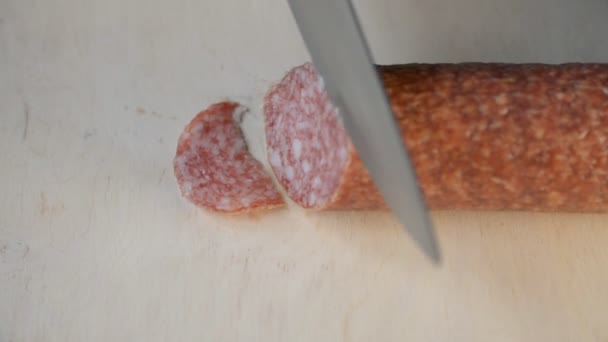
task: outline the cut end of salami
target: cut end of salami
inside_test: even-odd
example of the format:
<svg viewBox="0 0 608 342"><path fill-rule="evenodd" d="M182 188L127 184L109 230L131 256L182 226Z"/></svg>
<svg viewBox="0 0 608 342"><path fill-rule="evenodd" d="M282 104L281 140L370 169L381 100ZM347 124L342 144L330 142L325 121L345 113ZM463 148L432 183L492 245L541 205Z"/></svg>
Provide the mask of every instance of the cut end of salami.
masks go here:
<svg viewBox="0 0 608 342"><path fill-rule="evenodd" d="M328 98L323 86L323 81L317 74L312 64L308 63L293 69L277 84L270 89L264 100L265 128L268 157L272 170L290 198L303 207L317 209L326 207L336 193L349 158L350 143L336 109Z"/></svg>
<svg viewBox="0 0 608 342"><path fill-rule="evenodd" d="M249 212L285 206L285 202L261 163L250 155L237 121L245 109L235 102L221 102L213 105L198 114L185 128L179 138L174 164L174 172L183 196L199 207L229 213Z"/></svg>

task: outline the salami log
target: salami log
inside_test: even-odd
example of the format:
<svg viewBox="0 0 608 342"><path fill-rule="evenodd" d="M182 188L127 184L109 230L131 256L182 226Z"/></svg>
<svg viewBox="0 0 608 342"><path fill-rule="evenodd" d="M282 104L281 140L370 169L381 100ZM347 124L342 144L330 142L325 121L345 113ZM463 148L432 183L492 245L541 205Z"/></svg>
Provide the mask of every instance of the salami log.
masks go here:
<svg viewBox="0 0 608 342"><path fill-rule="evenodd" d="M468 63L464 64L420 64L384 66L377 67L381 74L405 143L410 153L428 206L433 209L472 209L591 212L608 210L608 64L497 64ZM321 80L310 63L288 71L284 78L270 89L264 100L265 130L269 162L276 177L290 198L303 207L317 209L377 209L385 205L343 128L338 112L326 95Z"/></svg>
<svg viewBox="0 0 608 342"><path fill-rule="evenodd" d="M174 172L183 196L198 206L220 212L239 213L284 206L284 201L275 187L270 175L265 172L262 164L250 155L238 124L238 117L243 114L244 108L233 102L222 102L211 106L197 115L185 128L179 138L174 164Z"/></svg>

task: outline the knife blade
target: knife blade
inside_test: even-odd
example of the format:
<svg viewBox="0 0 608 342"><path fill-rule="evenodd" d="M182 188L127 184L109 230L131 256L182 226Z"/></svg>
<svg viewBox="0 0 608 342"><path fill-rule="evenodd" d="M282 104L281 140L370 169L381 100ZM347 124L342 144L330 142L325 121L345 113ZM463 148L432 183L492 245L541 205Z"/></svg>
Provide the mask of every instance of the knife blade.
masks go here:
<svg viewBox="0 0 608 342"><path fill-rule="evenodd" d="M323 79L329 96L338 109L345 127L353 143L366 167L388 206L397 216L402 224L425 253L435 262L440 262L440 253L433 228L417 180L413 167L397 126L382 83L374 66L368 46L350 0L289 0L290 7L316 69Z"/></svg>

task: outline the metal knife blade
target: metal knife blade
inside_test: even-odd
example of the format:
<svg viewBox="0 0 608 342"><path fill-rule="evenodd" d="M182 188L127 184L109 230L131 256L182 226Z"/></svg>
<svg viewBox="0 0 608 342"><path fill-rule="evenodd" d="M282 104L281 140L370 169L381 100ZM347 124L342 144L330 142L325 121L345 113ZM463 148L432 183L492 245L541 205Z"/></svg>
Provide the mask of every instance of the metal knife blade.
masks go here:
<svg viewBox="0 0 608 342"><path fill-rule="evenodd" d="M429 218L421 193L412 164L403 143L381 81L373 64L372 59L352 4L349 0L289 0L290 7L317 70L323 78L329 95L339 109L342 119L354 145L386 202L425 253L437 263L440 259L440 254L432 224Z"/></svg>

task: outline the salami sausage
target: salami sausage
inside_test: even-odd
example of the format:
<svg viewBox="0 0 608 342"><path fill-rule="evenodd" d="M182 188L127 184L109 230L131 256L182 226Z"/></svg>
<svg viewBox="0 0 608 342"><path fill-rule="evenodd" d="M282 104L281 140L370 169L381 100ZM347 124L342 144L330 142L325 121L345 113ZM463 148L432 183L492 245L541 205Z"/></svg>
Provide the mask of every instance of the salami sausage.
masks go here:
<svg viewBox="0 0 608 342"><path fill-rule="evenodd" d="M252 157L249 153L237 121L245 109L234 102L222 102L211 106L197 115L185 128L179 138L174 164L174 171L182 194L195 205L215 211L237 213L284 206L284 200L275 187L270 175L266 173L261 163Z"/></svg>
<svg viewBox="0 0 608 342"><path fill-rule="evenodd" d="M428 206L433 209L475 209L553 211L608 211L608 64L564 64L560 65L467 63L463 64L420 64L385 66L378 67L381 74L405 143L410 153ZM310 63L290 70L283 79L269 90L264 101L266 139L269 162L276 177L290 198L303 207L321 210L334 209L377 209L385 205L343 128L338 112L326 95L321 80Z"/></svg>

